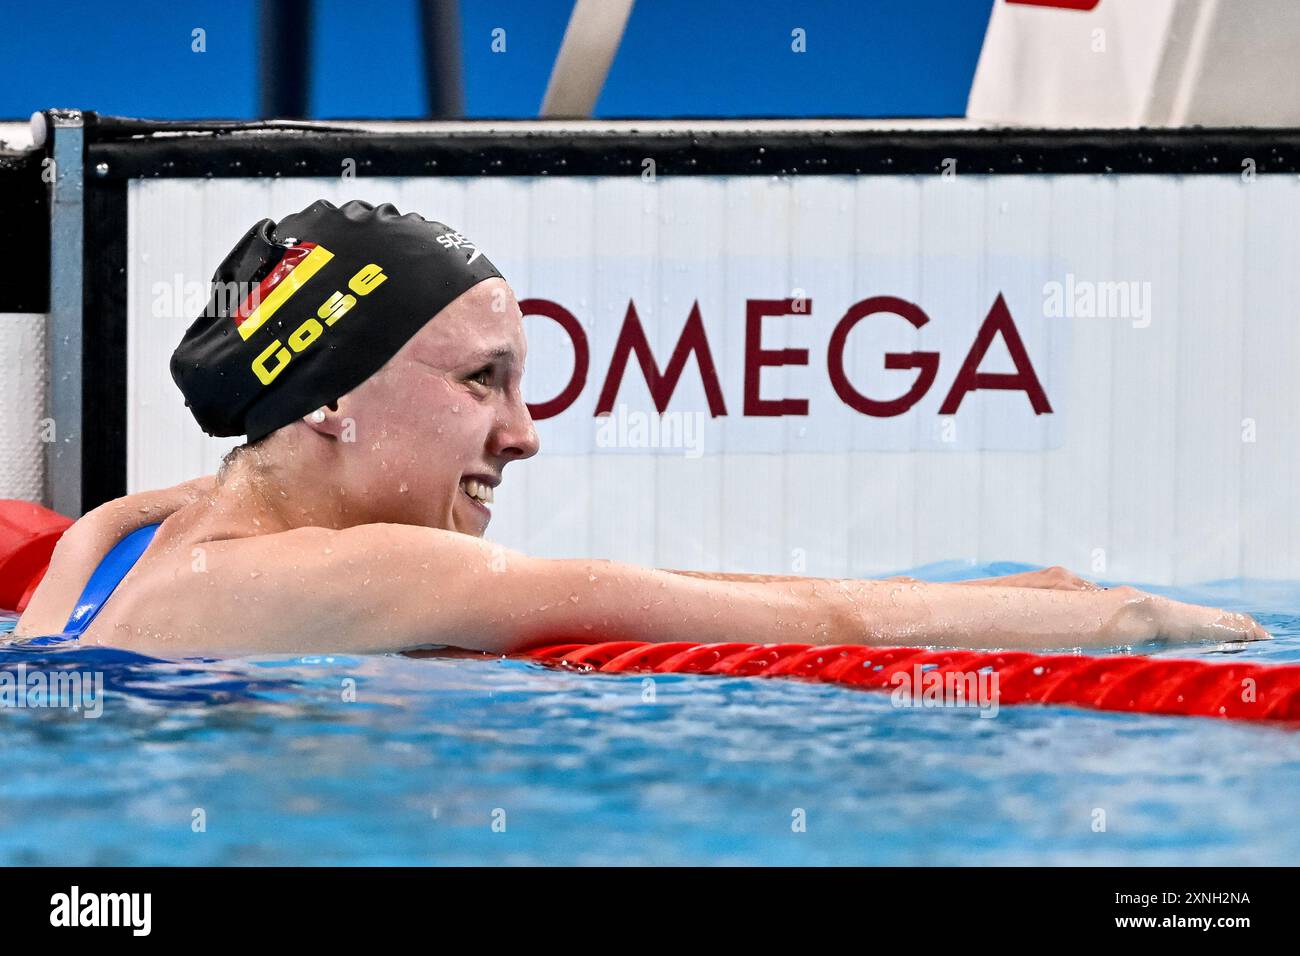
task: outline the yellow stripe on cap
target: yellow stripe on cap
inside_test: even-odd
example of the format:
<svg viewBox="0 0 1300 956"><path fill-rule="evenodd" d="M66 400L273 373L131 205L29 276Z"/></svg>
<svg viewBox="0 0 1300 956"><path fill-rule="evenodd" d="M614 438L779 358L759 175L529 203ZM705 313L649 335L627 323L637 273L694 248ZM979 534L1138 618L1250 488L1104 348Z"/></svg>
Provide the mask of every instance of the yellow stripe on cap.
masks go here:
<svg viewBox="0 0 1300 956"><path fill-rule="evenodd" d="M238 327L241 336L246 342L282 306L326 264L333 258L333 254L321 246L315 246L307 256L292 269L254 310L244 320Z"/></svg>

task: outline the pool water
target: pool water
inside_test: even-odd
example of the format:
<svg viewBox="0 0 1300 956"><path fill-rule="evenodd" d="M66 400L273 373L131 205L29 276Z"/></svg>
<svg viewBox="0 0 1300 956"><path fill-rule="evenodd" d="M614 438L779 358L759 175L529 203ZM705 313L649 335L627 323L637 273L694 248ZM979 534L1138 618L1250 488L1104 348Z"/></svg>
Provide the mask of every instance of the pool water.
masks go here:
<svg viewBox="0 0 1300 956"><path fill-rule="evenodd" d="M168 662L106 649L36 648L0 644L0 668L102 671L107 690L98 720L67 709L1 709L0 864L30 864L1292 864L1300 857L1300 730L1291 727L1039 707L1003 707L992 720L971 709L900 709L886 695L791 680L569 673L519 661L331 656ZM1161 593L1254 613L1278 639L1240 651L1242 657L1277 663L1300 661L1300 583L1234 581ZM933 581L1012 572L1026 566L951 564L910 572ZM1219 648L1147 648L1147 653L1228 659Z"/></svg>

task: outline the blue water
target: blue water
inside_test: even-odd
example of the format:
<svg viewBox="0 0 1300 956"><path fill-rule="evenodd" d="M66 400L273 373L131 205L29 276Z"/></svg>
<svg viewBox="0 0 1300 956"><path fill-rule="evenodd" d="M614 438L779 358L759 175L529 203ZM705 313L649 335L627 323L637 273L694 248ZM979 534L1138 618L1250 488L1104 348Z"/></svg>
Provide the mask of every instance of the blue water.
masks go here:
<svg viewBox="0 0 1300 956"><path fill-rule="evenodd" d="M0 645L0 665L102 671L108 689L99 720L64 709L0 709L0 864L1242 864L1295 863L1300 848L1300 729L1204 719L1146 717L1058 708L1004 707L993 720L963 709L896 709L887 695L788 680L615 676L559 672L516 661L333 656L172 663L104 649L27 649ZM1163 592L1256 614L1278 640L1250 646L1241 656L1271 662L1300 662L1300 584L1238 581ZM918 576L945 579L1021 570L1021 565L942 565L922 569ZM1145 652L1227 659L1225 652L1205 647Z"/></svg>

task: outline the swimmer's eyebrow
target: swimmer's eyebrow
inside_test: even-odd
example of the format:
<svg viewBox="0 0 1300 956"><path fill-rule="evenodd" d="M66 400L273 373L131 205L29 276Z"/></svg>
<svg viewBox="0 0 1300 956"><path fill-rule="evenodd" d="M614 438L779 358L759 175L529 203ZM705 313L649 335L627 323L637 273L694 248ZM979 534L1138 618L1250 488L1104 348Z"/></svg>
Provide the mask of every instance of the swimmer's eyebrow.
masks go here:
<svg viewBox="0 0 1300 956"><path fill-rule="evenodd" d="M501 346L496 348L481 351L472 355L467 359L465 364L485 365L500 359L504 359L514 362L517 354L509 347Z"/></svg>
<svg viewBox="0 0 1300 956"><path fill-rule="evenodd" d="M455 363L450 367L480 369L500 359L504 359L509 366L519 365L517 353L511 348L507 346L499 346L494 348L486 349L474 353ZM413 353L414 360L435 369L443 370L448 367L445 363L428 356L417 353Z"/></svg>

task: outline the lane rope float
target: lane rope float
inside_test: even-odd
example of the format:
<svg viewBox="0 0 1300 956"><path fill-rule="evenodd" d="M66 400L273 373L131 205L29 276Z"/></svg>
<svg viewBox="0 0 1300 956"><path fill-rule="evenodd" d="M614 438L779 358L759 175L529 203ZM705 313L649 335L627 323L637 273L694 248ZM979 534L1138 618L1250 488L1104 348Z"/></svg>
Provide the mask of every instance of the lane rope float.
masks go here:
<svg viewBox="0 0 1300 956"><path fill-rule="evenodd" d="M518 656L551 666L596 673L698 674L727 676L796 678L891 693L905 685L916 694L918 679L955 687L970 686L962 678L985 671L996 676L997 705L1041 704L1145 714L1213 717L1242 720L1300 721L1300 665L1271 665L1254 662L1213 662L1128 655L1092 656L1004 651L941 650L853 645L648 643L623 641L592 644L559 644L538 648Z"/></svg>

